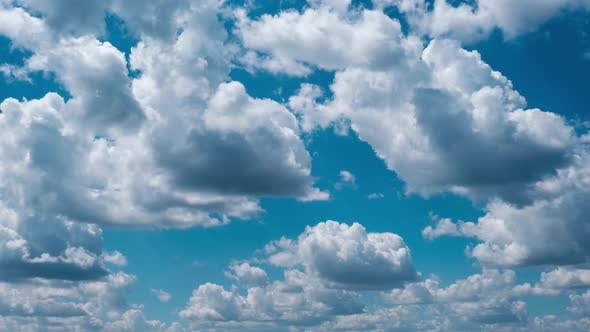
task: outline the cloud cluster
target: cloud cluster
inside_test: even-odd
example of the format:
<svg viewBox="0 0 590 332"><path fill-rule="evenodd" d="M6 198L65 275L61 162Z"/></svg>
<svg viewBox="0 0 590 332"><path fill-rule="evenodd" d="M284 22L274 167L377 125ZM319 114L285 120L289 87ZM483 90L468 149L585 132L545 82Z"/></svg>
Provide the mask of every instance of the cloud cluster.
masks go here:
<svg viewBox="0 0 590 332"><path fill-rule="evenodd" d="M588 235L588 219L590 211L585 203L589 196L588 187L589 181L588 152L584 150L569 167L559 170L557 176L535 183L532 193L536 200L530 205L519 207L500 201L490 203L486 209L487 213L476 222L462 222L452 223L449 219L439 221L436 227L426 228L424 234L430 237L444 235L473 237L483 241L470 250L470 254L485 264L512 266L555 264L559 265L578 264L587 262L590 258L590 250L586 239Z"/></svg>
<svg viewBox="0 0 590 332"><path fill-rule="evenodd" d="M558 0L546 1L528 0L515 2L508 0L488 0L462 1L436 0L431 2L424 0L377 0L373 2L381 7L396 6L406 15L415 32L426 34L433 37L441 37L450 38L468 43L477 41L487 38L497 29L501 31L506 39L512 39L518 36L534 31L547 22L568 12L590 10L590 2L586 0Z"/></svg>
<svg viewBox="0 0 590 332"><path fill-rule="evenodd" d="M397 265L392 262L386 263L381 260L386 247L399 247L395 235L387 233L367 233L360 224L349 225L328 221L308 228L295 240L286 238L271 242L250 261L231 264L226 276L236 283L230 287L209 283L198 285L186 306L179 314L192 329L218 331L431 331L558 331L566 326L572 331L583 331L589 322L584 318L565 319L554 316L529 317L527 306L519 297L525 295L556 295L532 290L531 284L516 284L516 273L511 270L487 269L443 287L441 281L435 276L420 280L412 266L394 276L382 265ZM542 273L540 280L534 288L556 290L560 293L587 286L586 270L558 269ZM571 305L566 309L579 316L587 312L588 294L570 293ZM277 276L276 266L282 268L282 279L273 280L266 271L273 271L272 275ZM393 280L382 284L374 280L386 278ZM370 285L382 287L367 287L367 281Z"/></svg>
<svg viewBox="0 0 590 332"><path fill-rule="evenodd" d="M310 156L299 136L299 128L295 117L275 101L250 98L240 82L226 82L230 67L231 48L226 45L226 34L214 13L220 10L216 1L190 5L190 15L179 17L175 27L183 32L173 39L160 39L146 35L131 52L128 63L125 55L108 42L100 42L91 34L76 36L54 27L50 22L55 8L32 1L24 8L38 8L45 15L40 19L20 8L2 8L1 12L10 18L0 29L17 46L33 52L22 67L30 72L41 71L54 76L70 95L67 99L51 93L39 100L23 101L8 99L2 103L2 142L10 146L2 152L2 164L20 165L16 175L2 169L2 177L14 181L2 185L3 203L21 217L25 209L35 209L43 217L104 224L167 227L211 226L226 223L231 217L246 218L260 211L257 196L285 196L308 200L327 198L327 194L313 187ZM128 67L140 73L136 78L130 77ZM20 152L8 153L18 143ZM17 191L29 197L14 197ZM38 204L45 205L41 213Z"/></svg>
<svg viewBox="0 0 590 332"><path fill-rule="evenodd" d="M0 329L8 331L143 331L173 331L173 327L158 321L149 321L145 319L140 309L127 309L126 294L136 277L118 271L99 281L89 281L79 282L36 278L19 283L0 282Z"/></svg>
<svg viewBox="0 0 590 332"><path fill-rule="evenodd" d="M342 126L349 125L405 183L407 192L428 196L442 192L451 192L465 196L484 208L486 215L476 223L466 223L467 230L456 229L448 220L444 226L448 229L427 229L424 235L432 237L445 234L476 237L482 242L470 250L470 254L486 265L514 266L581 263L588 260L587 227L587 181L588 147L567 120L555 113L527 108L525 99L516 91L508 79L485 63L478 52L464 50L457 41L435 38L425 46L412 36L406 37L400 32L387 34L392 42L364 48L368 59L391 51L395 44L395 55L389 54L386 62L361 62L338 58L338 67L326 68L323 56L330 52L313 52L315 45L330 45L330 38L348 38L345 26L351 29L365 22L368 15L381 16L381 11L362 9L341 14L325 6L299 12L291 11L286 21L284 14L266 16L242 26L242 33L245 44L271 56L282 57L321 68L335 70L335 77L326 95L319 86L304 84L298 93L289 99L289 106L301 119L302 127L307 131L331 127L343 134ZM294 29L315 37L314 41L298 39L298 53L288 53L283 50ZM272 28L275 33L249 44L248 37ZM339 23L321 27L323 34L312 33L324 19L329 18ZM397 21L382 15L379 26L395 26ZM308 22L307 15L322 17ZM307 47L311 53L302 56Z"/></svg>
<svg viewBox="0 0 590 332"><path fill-rule="evenodd" d="M263 256L252 261L265 262L272 267L283 267L283 279L270 281L266 270L247 262L232 264L226 275L238 284L230 289L211 283L200 285L193 293L186 308L180 312L180 316L188 320L190 325L231 330L241 326L259 330L274 330L286 328L300 328L306 325L318 325L342 315L360 314L366 310L360 292L372 289L391 289L417 280L418 276L414 268L408 248L400 237L391 233L368 233L361 224L349 225L332 221L327 221L306 229L296 240L284 238L270 243L262 250Z"/></svg>
<svg viewBox="0 0 590 332"><path fill-rule="evenodd" d="M105 225L158 228L178 228L221 225L233 218L249 218L261 211L257 198L264 196L282 196L305 200L326 199L329 195L314 187L315 180L311 175L311 159L301 139L297 119L285 107L271 100L250 98L242 84L228 79L233 51L219 17L221 2L163 1L144 6L143 2L89 1L80 6L67 0L51 2L22 0L0 3L0 34L25 55L21 63L4 63L2 73L12 79L30 80L29 75L40 73L61 88L38 99L5 99L0 104L0 258L0 275L7 301L0 324L7 330L44 330L51 325L56 330L98 330L129 331L162 330L169 327L159 322L146 320L140 308L130 308L124 301L124 292L104 290L114 294L112 301L94 293L123 277L109 270L108 265L126 266L126 258L119 252L103 252L101 227ZM126 54L104 39L106 15L117 15L140 41ZM164 301L170 296L158 291L158 297ZM18 288L11 294L10 287L14 282ZM95 309L103 301L105 308Z"/></svg>
<svg viewBox="0 0 590 332"><path fill-rule="evenodd" d="M445 0L375 0L368 10L347 0L310 0L303 9L253 16L247 9L215 0L94 0L84 1L0 0L0 35L25 55L21 62L0 64L0 72L5 79L32 82L38 73L60 88L36 99L4 99L0 107L0 330L181 331L184 326L146 319L140 306L130 306L125 295L137 277L110 269L127 266L127 258L120 251L104 252L101 227L180 228L223 225L234 219L248 219L261 212L260 197L288 197L303 201L328 199L330 194L317 188L311 172L312 160L301 136L331 127L342 136L353 130L405 182L407 191L426 197L447 191L464 196L483 208L483 216L474 222L442 218L422 231L426 239L453 236L477 239L466 252L484 266L481 272L445 286L434 276L424 279L414 266L410 250L400 235L370 232L361 225L327 221L306 228L297 238L272 241L251 260L231 263L224 275L234 284L228 287L212 283L199 284L178 314L191 330L253 331L477 331L587 331L590 311L590 243L590 152L588 134L580 133L559 114L530 108L508 79L485 63L478 52L466 50L460 45L485 38L499 28L508 39L531 31L565 11L590 10L588 0L531 1L479 0L452 6ZM229 79L233 66L305 78L317 70L335 73L328 89L306 82L285 104L250 96L242 83ZM519 296L551 296L568 294L570 318L551 316L528 318L527 307ZM108 17L118 19L136 43L126 55L106 38ZM502 267L549 266L535 283L515 284L515 273ZM409 33L382 9L396 5L409 25ZM355 185L355 175L342 170L336 188ZM150 289L160 302L169 302L172 296L162 289ZM373 192L368 199L384 198Z"/></svg>

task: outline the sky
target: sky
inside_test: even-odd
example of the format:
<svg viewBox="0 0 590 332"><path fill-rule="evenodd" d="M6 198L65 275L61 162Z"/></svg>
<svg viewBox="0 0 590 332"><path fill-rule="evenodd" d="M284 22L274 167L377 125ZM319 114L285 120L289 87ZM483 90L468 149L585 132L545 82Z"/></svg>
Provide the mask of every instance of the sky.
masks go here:
<svg viewBox="0 0 590 332"><path fill-rule="evenodd" d="M590 331L590 87L590 4L589 0L281 0L0 0L0 331L554 331Z"/></svg>

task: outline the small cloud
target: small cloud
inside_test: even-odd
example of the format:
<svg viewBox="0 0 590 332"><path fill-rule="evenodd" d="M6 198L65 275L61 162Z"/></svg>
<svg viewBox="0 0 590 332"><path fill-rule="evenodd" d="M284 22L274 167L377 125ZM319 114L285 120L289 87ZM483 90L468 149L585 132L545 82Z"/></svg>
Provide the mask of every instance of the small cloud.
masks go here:
<svg viewBox="0 0 590 332"><path fill-rule="evenodd" d="M170 301L171 297L171 295L163 290L159 289L151 289L151 291L157 298L160 302L166 302Z"/></svg>
<svg viewBox="0 0 590 332"><path fill-rule="evenodd" d="M385 197L384 194L380 193L372 193L367 196L367 198L372 200L381 199Z"/></svg>
<svg viewBox="0 0 590 332"><path fill-rule="evenodd" d="M356 188L356 179L354 175L350 172L345 170L341 170L339 173L340 180L334 185L335 188L339 190L348 185L353 187Z"/></svg>
<svg viewBox="0 0 590 332"><path fill-rule="evenodd" d="M102 257L105 262L113 264L119 266L126 266L127 264L127 258L120 252L115 250L115 251L110 252L106 252L102 254Z"/></svg>

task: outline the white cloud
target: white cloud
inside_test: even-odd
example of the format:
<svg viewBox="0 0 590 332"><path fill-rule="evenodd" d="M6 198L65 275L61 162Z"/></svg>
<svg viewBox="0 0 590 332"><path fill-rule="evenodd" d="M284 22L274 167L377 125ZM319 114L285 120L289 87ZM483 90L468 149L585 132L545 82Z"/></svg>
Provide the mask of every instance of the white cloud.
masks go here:
<svg viewBox="0 0 590 332"><path fill-rule="evenodd" d="M225 276L239 283L228 290L222 286L209 283L201 285L194 291L186 308L180 312L180 316L188 320L192 327L232 330L244 325L256 330L279 330L309 325L315 326L341 315L352 315L364 312L365 307L358 292L370 289L390 289L417 280L418 276L413 267L408 249L397 235L389 233L367 233L360 224L349 225L328 221L306 229L296 241L285 239L268 244L262 252L264 257L252 260L260 263L265 262L283 268L283 280L269 280L268 274L261 268L248 263L232 264Z"/></svg>
<svg viewBox="0 0 590 332"><path fill-rule="evenodd" d="M15 182L2 189L17 188L30 195L23 200L6 192L4 199L17 214L44 195L43 217L62 215L70 220L103 224L168 227L213 226L226 223L232 218L248 218L261 211L257 198L261 196L284 196L307 200L327 199L329 194L313 187L315 181L311 174L311 159L301 139L296 118L285 108L272 100L251 98L239 82L225 82L230 69L231 48L225 45L226 34L215 14L220 10L216 1L209 1L189 7L193 16L179 16L175 23L182 31L175 40L147 38L132 49L128 64L125 55L107 42L100 42L92 36L61 36L62 31L20 9L2 9L2 13L12 11L21 22L19 29L0 23L0 31L34 52L26 62L26 70L40 70L53 74L72 96L66 101L54 94L48 94L44 99L19 102L10 98L2 103L2 141L22 144L20 153L2 155L3 163L23 164L19 174L12 174ZM53 112L38 110L33 117L19 115L28 108L41 108L43 103L49 103ZM39 131L29 126L38 122L52 124L47 131ZM127 65L142 73L136 79L129 78ZM28 151L33 151L34 164L27 164ZM41 182L21 180L25 177L40 178ZM27 43L29 35L37 38L35 42ZM40 152L54 150L52 157ZM38 142L37 151L29 143ZM18 202L24 202L24 206L14 206Z"/></svg>
<svg viewBox="0 0 590 332"><path fill-rule="evenodd" d="M160 302L167 302L171 300L171 295L165 291L160 289L150 289L150 290L156 297Z"/></svg>
<svg viewBox="0 0 590 332"><path fill-rule="evenodd" d="M128 76L126 56L108 42L99 42L93 37L81 37L79 38L63 39L51 47L43 47L37 50L35 54L27 60L27 69L33 71L43 71L55 74L56 79L65 87L72 96L66 105L68 115L74 119L77 128L87 128L99 136L109 136L113 129L136 129L141 125L145 115L132 95L130 87L132 81Z"/></svg>
<svg viewBox="0 0 590 332"><path fill-rule="evenodd" d="M372 193L368 195L367 198L373 200L377 199L381 199L385 197L383 193Z"/></svg>
<svg viewBox="0 0 590 332"><path fill-rule="evenodd" d="M578 319L563 319L554 315L549 315L543 317L535 318L533 325L536 331L552 332L571 331L575 332L580 331L587 331L590 327L590 319L586 317Z"/></svg>
<svg viewBox="0 0 590 332"><path fill-rule="evenodd" d="M139 309L126 309L128 305L125 299L126 293L135 280L134 276L119 272L110 275L102 280L92 281L70 281L33 279L18 283L12 283L0 282L0 329L18 331L40 331L50 329L54 331L92 331L96 330L105 331L149 331L139 327L141 323L152 326L154 331L163 331L170 326L156 321L146 321ZM123 321L129 321L130 315L140 315L134 320L137 325L131 327Z"/></svg>
<svg viewBox="0 0 590 332"><path fill-rule="evenodd" d="M400 45L402 34L399 22L390 19L380 11L362 11L357 18L346 18L331 10L326 7L322 6L318 8L310 8L301 13L294 11L282 12L274 16L265 15L254 21L247 17L246 13L242 10L237 10L238 25L237 30L245 46L250 49L268 55L275 62L291 64L282 71L288 74L305 74L301 69L295 70L293 66L297 63L312 65L327 70L341 69L351 65L363 65L375 68L387 66L402 56ZM279 67L271 71L279 72Z"/></svg>
<svg viewBox="0 0 590 332"><path fill-rule="evenodd" d="M86 33L99 34L103 33L105 26L105 12L110 3L110 0L91 0L85 1L81 4L74 0L58 0L54 1L34 0L17 0L16 2L29 10L33 13L43 17L44 21L53 29L65 34L77 34Z"/></svg>
<svg viewBox="0 0 590 332"><path fill-rule="evenodd" d="M459 222L455 230L451 225L450 229L458 231L462 236L474 237L482 241L470 249L470 254L484 264L512 266L553 264L564 265L587 262L590 258L590 251L586 239L588 235L587 219L590 211L584 202L588 200L588 183L590 183L587 152L581 151L572 165L559 171L557 176L535 183L532 194L536 201L529 206L519 207L503 202L493 202L486 207L487 214L474 222Z"/></svg>
<svg viewBox="0 0 590 332"><path fill-rule="evenodd" d="M345 187L346 186L350 186L354 188L356 188L356 178L351 172L344 170L339 171L339 176L340 180L339 181L335 183L334 187L337 189L341 189Z"/></svg>
<svg viewBox="0 0 590 332"><path fill-rule="evenodd" d="M0 3L0 30L0 34L10 38L14 46L21 48L36 48L42 43L50 40L52 37L48 31L43 20L32 16L21 8L14 8L10 7L5 4Z"/></svg>
<svg viewBox="0 0 590 332"><path fill-rule="evenodd" d="M463 195L484 206L487 213L478 223L465 223L455 226L448 220L441 224L445 229L426 228L425 236L433 238L445 234L476 237L483 241L470 250L470 254L486 264L506 266L579 263L588 260L588 246L581 242L587 213L584 202L586 196L585 181L587 148L564 118L556 114L526 107L526 101L513 87L511 82L484 62L479 53L462 49L457 42L446 40L432 40L426 48L411 37L399 36L396 40L397 57L391 57L387 66L377 67L365 63L345 61L341 67L335 67L335 78L330 88L332 95L320 102L323 96L320 88L312 85L302 85L300 93L290 98L289 105L301 118L302 127L307 131L348 123L361 139L369 143L376 153L406 184L407 192L428 196L442 192L452 192ZM266 17L251 24L261 29L292 31L306 20L305 13L292 12L281 27L274 27L276 17ZM343 16L324 8L313 13L336 19L339 25L353 27L362 22L364 14ZM276 54L280 48L279 39L259 39L254 47ZM304 58L284 52L284 56L321 66L322 59L310 57ZM314 49L314 43L300 40L297 52ZM535 245L538 239L543 239L544 246ZM380 50L373 49L371 54L381 54ZM334 32L326 27L327 36ZM531 229L537 236L532 238Z"/></svg>
<svg viewBox="0 0 590 332"><path fill-rule="evenodd" d="M286 263L291 266L301 264L307 272L316 276L335 287L354 289L386 289L400 286L407 282L417 281L418 276L413 265L409 249L401 237L392 233L368 233L363 226L357 223L349 225L331 221L327 221L312 227L308 226L296 241L288 242L284 241L275 243L267 249L272 253L268 259L272 263L281 266Z"/></svg>
<svg viewBox="0 0 590 332"><path fill-rule="evenodd" d="M341 119L348 119L353 129L363 141L367 141L381 158L405 181L408 191L428 195L444 191L451 191L468 196L477 201L498 197L517 204L531 202L528 192L534 182L552 174L570 163L570 154L576 142L573 131L559 115L534 109L524 110L525 101L512 87L510 81L484 63L477 52L467 52L451 41L435 40L421 53L407 50L405 60L388 70L375 71L370 69L353 67L337 72L331 87L333 98L319 105L314 99L319 96L317 89L304 85L299 95L291 98L290 106L301 115L304 129L311 130L315 127L327 127ZM463 72L471 72L467 78Z"/></svg>
<svg viewBox="0 0 590 332"><path fill-rule="evenodd" d="M119 266L126 266L127 264L127 258L120 252L116 250L115 250L111 252L106 252L102 254L102 257L105 262L113 264Z"/></svg>
<svg viewBox="0 0 590 332"><path fill-rule="evenodd" d="M90 1L74 6L71 0L46 1L19 0L0 3L0 33L10 39L13 46L31 53L22 66L3 64L0 70L7 77L26 80L32 71L41 71L61 85L69 95L66 99L52 92L33 100L7 99L0 104L0 297L0 330L93 330L120 331L181 330L180 325L147 320L139 307L129 308L124 295L135 277L107 270L105 263L122 266L128 262L120 252L102 252L102 230L94 224L140 227L220 226L233 218L249 218L261 211L259 196L289 196L303 201L329 199L329 194L314 187L310 157L300 136L300 126L306 131L333 126L344 135L350 126L406 182L408 191L428 195L451 191L485 204L485 215L476 222L458 222L442 219L422 232L429 240L445 235L473 237L480 241L468 252L486 266L556 265L587 262L590 256L588 237L588 149L562 117L527 106L510 81L484 63L477 52L463 50L456 41L434 40L425 48L417 36L404 37L399 23L378 10L393 3L409 15L410 23L432 36L449 36L467 41L483 38L499 26L509 38L527 32L563 11L589 7L581 0L512 3L480 0L477 12L469 4L456 8L436 0L433 12L421 12L422 0L375 0L377 10L349 9L350 0L310 1L310 8L251 18L243 10L236 10L236 33L247 50L232 43L219 17L224 14L219 1ZM559 268L542 274L539 283L514 286L515 273L488 269L443 288L433 277L420 282L404 239L393 233L370 233L361 224L348 225L330 221L308 228L296 239L282 239L267 245L263 259L229 265L226 276L237 283L229 288L207 282L196 289L180 315L196 330L459 330L585 330L589 321L541 317L526 325L526 304L514 297L520 294L555 294L590 285L586 268ZM317 68L336 72L328 94L308 83L287 103L294 113L275 101L250 97L241 83L228 80L236 56L245 55L240 62L249 70L308 77ZM127 55L103 39L105 12L119 16L138 42ZM368 290L386 290L395 307L364 304ZM588 292L570 295L572 313L588 314ZM354 174L342 170L341 183L355 184ZM150 290L163 302L169 301L171 295L160 289ZM282 268L283 278L275 279L277 268ZM256 264L272 264L268 272ZM384 197L377 192L368 198Z"/></svg>
<svg viewBox="0 0 590 332"><path fill-rule="evenodd" d="M399 304L417 304L465 302L477 302L494 297L502 298L506 298L510 296L512 287L515 281L515 273L510 270L501 271L493 269L489 270L484 270L479 274L475 274L463 279L459 279L445 288L439 287L439 282L435 279L427 279L419 283L409 284L401 289L395 289L385 294L386 299L392 303Z"/></svg>
<svg viewBox="0 0 590 332"><path fill-rule="evenodd" d="M584 293L580 294L570 294L569 298L571 302L571 306L568 307L567 310L577 314L585 315L590 314L590 289Z"/></svg>
<svg viewBox="0 0 590 332"><path fill-rule="evenodd" d="M514 291L515 294L524 295L528 294L535 295L549 295L551 296L558 295L566 291L590 287L590 270L568 267L558 267L558 268L548 272L542 272L539 282L534 285L527 283L515 286Z"/></svg>
<svg viewBox="0 0 590 332"><path fill-rule="evenodd" d="M238 320L240 318L242 309L245 304L245 299L239 295L231 291L227 291L221 286L215 284L207 283L198 287L193 293L186 308L179 313L181 317L185 318L201 320L224 321Z"/></svg>
<svg viewBox="0 0 590 332"><path fill-rule="evenodd" d="M469 43L487 38L496 29L500 29L508 40L523 34L534 31L547 22L568 12L590 10L590 3L586 0L556 0L548 1L526 0L515 2L508 0L480 0L469 2L461 2L455 5L450 4L448 0L435 0L430 9L425 0L393 1L389 0L389 4L398 6L408 19L415 31L427 34L433 37L447 37Z"/></svg>
<svg viewBox="0 0 590 332"><path fill-rule="evenodd" d="M239 264L236 263L229 266L230 271L225 274L228 278L238 282L245 283L246 285L259 286L263 286L268 283L268 277L266 271L256 266L252 266L248 262Z"/></svg>
<svg viewBox="0 0 590 332"><path fill-rule="evenodd" d="M248 70L253 73L260 70L269 72L273 74L285 74L297 77L306 77L312 73L310 67L306 65L285 57L284 58L261 55L254 51L249 51L240 57L240 63Z"/></svg>
<svg viewBox="0 0 590 332"><path fill-rule="evenodd" d="M459 236L465 233L459 231L463 225L463 223L459 222L459 225L453 223L451 219L447 218L441 218L443 219L438 219L435 227L429 226L423 229L422 234L424 238L431 240L435 239L442 236Z"/></svg>

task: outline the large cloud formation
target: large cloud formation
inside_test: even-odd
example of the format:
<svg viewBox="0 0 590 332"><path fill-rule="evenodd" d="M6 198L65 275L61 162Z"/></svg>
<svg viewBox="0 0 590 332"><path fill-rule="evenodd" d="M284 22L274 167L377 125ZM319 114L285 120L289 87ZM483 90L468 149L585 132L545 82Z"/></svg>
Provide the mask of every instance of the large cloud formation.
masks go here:
<svg viewBox="0 0 590 332"><path fill-rule="evenodd" d="M179 314L191 329L218 331L490 331L558 331L566 325L573 331L582 331L589 324L583 317L565 320L552 316L529 318L527 305L519 296L544 296L570 293L571 305L566 309L581 317L588 309L588 293L574 293L576 289L588 286L588 270L558 269L541 274L540 281L534 285L517 283L516 273L511 270L486 269L443 287L443 282L435 276L423 279L419 278L410 259L408 248L399 242L400 238L390 233L369 233L358 223L349 225L332 221L327 221L305 229L296 239L282 238L267 245L248 261L231 263L226 276L234 282L229 288L213 283L200 284L193 292L186 306ZM408 265L400 270L398 259L391 260L382 258L397 256L403 251ZM325 267L333 267L337 263L342 269L321 269ZM282 279L274 279L281 275L276 267L282 268ZM380 283L374 280L391 280ZM372 287L365 287L368 281Z"/></svg>
<svg viewBox="0 0 590 332"><path fill-rule="evenodd" d="M124 265L125 258L103 252L101 225L159 228L179 228L222 225L232 218L249 218L261 211L257 198L264 196L282 196L305 200L326 199L328 194L315 188L311 170L311 159L301 139L297 119L285 107L271 100L251 98L241 83L229 81L228 74L231 69L232 48L218 16L221 5L218 1L153 3L153 11L165 24L146 27L153 19L135 11L132 2L89 1L80 6L69 1L24 1L0 2L0 34L25 55L21 63L5 64L12 70L19 70L19 78L31 81L29 76L41 74L61 88L38 99L6 99L0 103L0 246L0 281L22 284L13 297L26 299L46 282L52 290L99 285L114 277L107 264ZM62 296L55 300L34 295L24 304L10 304L2 323L9 331L19 324L31 330L43 329L58 317L72 317L56 323L55 330L91 329L85 325L92 323L99 329L122 331L166 327L157 322L146 321L141 310L122 312L126 305L95 313L84 301L72 302ZM107 12L129 21L129 29L141 40L127 55L103 38ZM77 13L64 14L64 8L76 8ZM22 317L41 317L25 324ZM97 316L104 322L94 322L90 314Z"/></svg>
<svg viewBox="0 0 590 332"><path fill-rule="evenodd" d="M442 192L451 192L466 196L485 208L487 214L468 235L483 241L469 252L484 264L505 266L580 263L588 260L588 247L583 240L587 235L588 210L583 202L587 195L586 174L588 150L584 138L577 135L573 127L561 115L536 109L527 109L525 100L512 86L509 80L484 62L478 52L462 49L458 42L446 39L434 39L424 47L419 40L403 35L394 20L382 14L368 10L341 13L322 7L272 16L264 16L257 21L242 23L245 44L273 57L286 57L305 65L323 68L325 60L311 52L304 57L302 51L290 54L284 51L291 35L278 32L251 44L247 36L265 32L266 27L274 26L273 31L304 30L319 40L298 40L300 49L317 45L331 45L327 38L346 34L340 26L353 27L364 24L369 14L379 18L383 23L378 25L398 31L393 34L377 28L375 33L389 36L394 42L383 44L383 48L365 48L372 55L382 54L394 44L398 46L396 56L388 56L388 62L376 66L372 63L340 60L327 98L323 97L320 87L306 84L289 101L290 108L300 116L303 128L309 132L321 128L334 127L340 134L348 124L406 184L407 192L428 196ZM323 18L307 22L309 14L337 20L339 24L322 26ZM316 29L328 32L324 34L312 34ZM538 245L537 239L544 239L543 245ZM532 229L537 236L530 236Z"/></svg>
<svg viewBox="0 0 590 332"><path fill-rule="evenodd" d="M486 0L464 1L436 0L432 1L422 0L374 0L375 4L380 7L395 6L405 15L415 31L434 37L441 37L450 38L468 43L477 41L487 38L497 29L501 31L506 39L512 39L535 30L550 20L560 16L567 12L586 11L590 10L590 2L586 0L553 0L549 1L525 0L515 2L508 0Z"/></svg>
<svg viewBox="0 0 590 332"><path fill-rule="evenodd" d="M233 262L226 272L231 288L208 282L197 287L178 314L191 330L416 331L501 330L512 331L587 331L589 308L589 221L590 156L588 135L580 136L562 115L530 108L508 79L485 63L477 51L466 51L460 45L488 37L498 27L508 39L529 32L564 12L590 9L586 0L532 1L476 1L452 6L445 0L376 0L366 10L349 0L312 0L302 9L252 16L247 5L241 7L219 1L59 0L0 0L0 34L25 57L21 61L0 64L0 72L9 79L29 81L41 76L57 86L37 99L4 99L0 109L0 330L181 331L183 326L146 319L140 306L131 306L124 297L136 277L113 269L126 265L125 255L103 251L102 227L179 228L222 225L234 218L248 219L261 211L259 197L291 197L302 201L327 199L329 194L314 187L310 157L301 136L320 129L333 128L341 135L352 129L405 182L407 192L428 196L447 191L467 197L484 209L484 215L474 222L443 219L423 230L424 237L461 236L477 239L466 252L483 266L483 271L445 286L434 276L424 278L417 272L405 241L397 234L368 232L362 225L329 221L308 227L295 239L284 238L266 245L261 255L244 262ZM318 69L335 73L329 88L306 84L285 103L251 97L242 83L228 79L233 66L305 78ZM568 318L553 316L528 318L523 296L569 295ZM108 41L107 21L119 19L135 45L126 53ZM498 268L547 265L536 283L516 284L515 272ZM411 30L382 11L396 5ZM153 289L163 302L171 298L167 292ZM341 178L353 184L351 173Z"/></svg>
<svg viewBox="0 0 590 332"><path fill-rule="evenodd" d="M131 51L129 65L124 54L107 42L100 42L92 35L63 37L42 19L34 17L21 8L5 8L1 11L12 18L0 28L16 45L34 53L24 64L29 72L41 71L54 75L72 97L65 100L52 93L39 100L25 101L7 100L2 104L3 144L19 144L20 154L2 154L3 165L21 163L19 174L2 174L3 178L13 179L14 183L3 183L31 197L19 197L29 206L8 206L18 214L42 200L46 216L59 216L76 221L137 226L180 227L223 224L231 217L247 217L260 210L256 198L260 196L289 196L305 200L326 198L327 194L313 188L310 157L299 137L298 125L294 116L276 102L250 98L239 82L224 82L230 69L228 49L225 44L226 35L215 15L218 4L212 1L191 5L191 15L177 23L183 32L174 40L147 37ZM46 196L51 191L61 199L41 199L30 186L49 184L21 181L23 177L52 181L51 189L37 193ZM28 158L35 147L33 137L27 137L28 132L42 143L31 162ZM4 204L14 204L8 189L3 189ZM129 77L128 66L141 73L134 79ZM41 156L42 151L53 151L52 158ZM37 130L38 123L42 123L46 130Z"/></svg>
<svg viewBox="0 0 590 332"><path fill-rule="evenodd" d="M363 226L357 223L349 225L332 221L326 221L315 226L309 227L295 240L284 238L270 243L263 249L263 257L257 257L254 261L284 268L282 280L268 281L268 274L259 267L246 263L232 265L228 274L248 295L242 295L235 286L230 291L219 285L209 283L201 285L194 291L186 308L179 315L195 326L228 329L236 329L243 324L259 330L273 330L322 323L333 319L338 316L362 313L365 309L359 291L374 289L391 289L417 280L418 276L413 265L409 249L398 235L390 233L368 233Z"/></svg>

